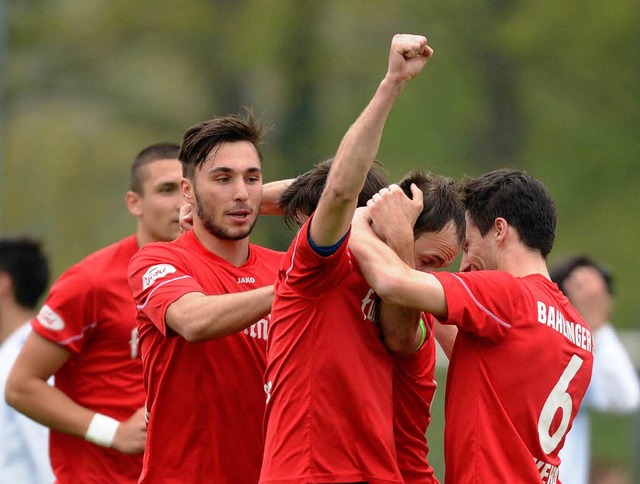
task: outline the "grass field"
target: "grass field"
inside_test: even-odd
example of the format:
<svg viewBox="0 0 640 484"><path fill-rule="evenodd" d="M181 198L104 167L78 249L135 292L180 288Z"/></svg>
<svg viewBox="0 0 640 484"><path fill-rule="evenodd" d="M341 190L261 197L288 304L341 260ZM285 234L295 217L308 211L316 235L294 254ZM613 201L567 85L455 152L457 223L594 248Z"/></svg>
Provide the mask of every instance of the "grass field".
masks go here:
<svg viewBox="0 0 640 484"><path fill-rule="evenodd" d="M618 416L594 413L592 415L592 457L594 461L601 462L614 465L623 469L631 476L636 476L628 482L640 483L640 416L636 415L626 416ZM444 427L444 397L446 369L438 369L436 375L438 386L432 409L432 420L427 435L430 448L429 459L435 470L438 477L441 481L444 477L443 433Z"/></svg>

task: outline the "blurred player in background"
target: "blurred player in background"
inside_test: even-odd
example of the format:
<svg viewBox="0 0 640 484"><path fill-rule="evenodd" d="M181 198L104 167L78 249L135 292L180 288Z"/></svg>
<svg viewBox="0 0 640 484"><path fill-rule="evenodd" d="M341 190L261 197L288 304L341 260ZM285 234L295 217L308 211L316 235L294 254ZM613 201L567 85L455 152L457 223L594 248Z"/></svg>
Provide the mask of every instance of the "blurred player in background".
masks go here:
<svg viewBox="0 0 640 484"><path fill-rule="evenodd" d="M46 289L49 278L49 264L39 242L26 237L0 238L0 391L3 397L0 403L0 482L7 483L40 484L53 482L54 478L49 461L48 449L49 432L47 428L23 415L6 404L4 400L4 391L6 379L25 340L31 329L29 322L36 314L36 305Z"/></svg>
<svg viewBox="0 0 640 484"><path fill-rule="evenodd" d="M564 446L560 453L561 460L560 475L563 484L589 484L590 450L591 443L589 411L593 409L600 412L627 413L638 409L640 402L640 387L637 374L629 355L617 336L610 319L613 306L613 281L611 273L602 265L585 255L574 255L554 265L550 270L551 277L589 325L594 339L594 361L592 379L582 405L571 430L567 435Z"/></svg>
<svg viewBox="0 0 640 484"><path fill-rule="evenodd" d="M181 168L177 158L178 146L169 142L146 147L135 159L131 168L131 186L125 198L128 209L137 219L136 233L89 256L63 273L53 286L40 312L32 321L32 329L7 381L6 396L8 403L29 417L51 428L50 453L53 470L59 483L96 482L136 483L142 468L142 454L146 439L142 366L139 355L135 307L127 281L127 267L132 256L146 243L162 240L173 240L179 233L178 218L182 197L180 193ZM55 387L48 386L47 379L55 375Z"/></svg>

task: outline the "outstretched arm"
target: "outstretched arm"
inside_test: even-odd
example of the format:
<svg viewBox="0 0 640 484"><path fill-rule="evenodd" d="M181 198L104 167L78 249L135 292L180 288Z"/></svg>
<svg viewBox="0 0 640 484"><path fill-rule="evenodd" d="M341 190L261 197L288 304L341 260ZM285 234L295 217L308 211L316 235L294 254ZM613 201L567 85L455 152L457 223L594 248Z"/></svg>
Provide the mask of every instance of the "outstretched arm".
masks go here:
<svg viewBox="0 0 640 484"><path fill-rule="evenodd" d="M383 189L368 203L369 211L376 233L399 257L404 263L413 269L415 264L413 227L421 212L423 199L422 193L416 186L412 185L413 198L409 199L398 185L393 184L389 187ZM393 305L388 303L383 300L380 305L379 320L383 340L388 349L398 354L410 354L417 350L422 340L422 332L419 328L420 310ZM387 221L402 218L403 222L392 226Z"/></svg>
<svg viewBox="0 0 640 484"><path fill-rule="evenodd" d="M394 37L391 46L387 73L369 104L345 135L338 149L329 173L326 185L314 216L310 229L311 240L318 246L329 247L336 244L348 231L357 203L358 196L377 153L384 125L388 115L397 97L407 83L421 72L433 52L427 44L427 39L423 36L400 34Z"/></svg>
<svg viewBox="0 0 640 484"><path fill-rule="evenodd" d="M235 293L216 295L207 295L197 292L192 292L185 294L168 306L165 319L168 326L190 342L206 341L220 338L247 328L270 312L273 299L273 286L269 285L261 288Z"/></svg>
<svg viewBox="0 0 640 484"><path fill-rule="evenodd" d="M359 266L366 280L379 296L388 303L421 310L443 318L447 316L447 306L444 290L436 277L428 273L423 273L412 269L403 262L376 234L371 226L371 219L366 209L358 209L353 221L353 231L348 245L358 261Z"/></svg>

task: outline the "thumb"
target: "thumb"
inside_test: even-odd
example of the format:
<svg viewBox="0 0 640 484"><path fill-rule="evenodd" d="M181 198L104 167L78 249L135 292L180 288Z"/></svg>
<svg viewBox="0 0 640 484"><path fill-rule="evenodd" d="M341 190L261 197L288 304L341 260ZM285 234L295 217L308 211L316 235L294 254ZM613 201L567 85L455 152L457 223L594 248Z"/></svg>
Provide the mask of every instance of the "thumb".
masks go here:
<svg viewBox="0 0 640 484"><path fill-rule="evenodd" d="M411 183L410 189L412 194L412 200L414 203L418 203L422 206L423 200L423 194L421 190L419 189L415 183Z"/></svg>

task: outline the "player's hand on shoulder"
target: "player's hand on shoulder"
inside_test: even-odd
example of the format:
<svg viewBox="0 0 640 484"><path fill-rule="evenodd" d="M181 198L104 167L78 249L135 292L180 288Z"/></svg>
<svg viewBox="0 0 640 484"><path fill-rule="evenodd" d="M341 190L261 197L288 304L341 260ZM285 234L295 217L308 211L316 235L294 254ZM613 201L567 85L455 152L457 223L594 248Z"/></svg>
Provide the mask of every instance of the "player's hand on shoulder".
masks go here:
<svg viewBox="0 0 640 484"><path fill-rule="evenodd" d="M405 83L417 76L422 70L433 53L433 49L428 45L426 37L420 35L408 34L396 34L392 40L390 52L388 69L386 77L390 80L401 83Z"/></svg>
<svg viewBox="0 0 640 484"><path fill-rule="evenodd" d="M116 432L112 445L113 448L125 454L136 454L143 453L145 448L146 442L147 431L145 419L145 410L143 406L135 412L128 420L120 423Z"/></svg>

